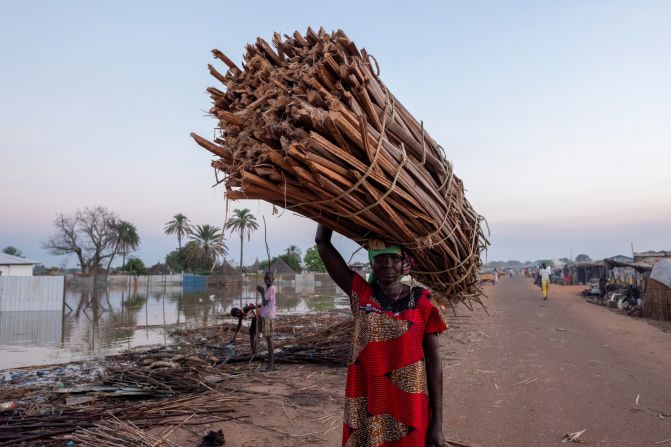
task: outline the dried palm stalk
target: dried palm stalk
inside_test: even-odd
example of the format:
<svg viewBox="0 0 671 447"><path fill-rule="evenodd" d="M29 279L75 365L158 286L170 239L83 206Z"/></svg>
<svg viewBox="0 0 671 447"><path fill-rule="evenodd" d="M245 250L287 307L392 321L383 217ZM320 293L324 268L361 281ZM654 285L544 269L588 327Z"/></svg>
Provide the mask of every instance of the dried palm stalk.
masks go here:
<svg viewBox="0 0 671 447"><path fill-rule="evenodd" d="M91 447L123 447L127 446L148 447L180 447L165 437L156 436L141 429L130 422L126 422L116 419L100 421L90 428L84 428L76 432L73 438L77 445L85 445Z"/></svg>
<svg viewBox="0 0 671 447"><path fill-rule="evenodd" d="M213 142L192 133L197 143L218 157L211 163L217 172L222 172L228 199L260 199L300 214L328 226L364 246L372 237L398 243L413 253L419 267L413 274L442 299L479 300L480 290L477 278L481 251L488 244L481 229L482 218L465 198L463 184L455 175L441 148L380 80L378 62L364 50L359 50L343 31L330 33L308 29L307 33L272 37L274 49L261 38L247 47L242 69L217 49L213 55L229 68L224 75L210 64L210 72L225 88L208 88L213 104L210 113L218 119L217 136Z"/></svg>

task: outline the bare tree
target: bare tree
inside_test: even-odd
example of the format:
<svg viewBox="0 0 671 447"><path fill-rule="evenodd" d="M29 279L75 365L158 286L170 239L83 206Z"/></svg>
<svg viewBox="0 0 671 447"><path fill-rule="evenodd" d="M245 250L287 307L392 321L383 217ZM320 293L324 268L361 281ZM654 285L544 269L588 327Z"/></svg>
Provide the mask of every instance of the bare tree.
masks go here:
<svg viewBox="0 0 671 447"><path fill-rule="evenodd" d="M87 266L79 235L77 228L77 221L76 216L67 216L58 212L53 224L56 229L56 233L49 237L47 241L43 243L43 248L47 249L52 255L62 255L75 254L82 270L85 274Z"/></svg>
<svg viewBox="0 0 671 447"><path fill-rule="evenodd" d="M54 224L56 231L42 246L52 254L57 255L76 254L82 273L87 274L94 272L103 260L113 255L117 246L117 233L115 229L115 225L118 219L115 213L102 206L86 207L76 211L74 215L68 216L61 213L57 214Z"/></svg>

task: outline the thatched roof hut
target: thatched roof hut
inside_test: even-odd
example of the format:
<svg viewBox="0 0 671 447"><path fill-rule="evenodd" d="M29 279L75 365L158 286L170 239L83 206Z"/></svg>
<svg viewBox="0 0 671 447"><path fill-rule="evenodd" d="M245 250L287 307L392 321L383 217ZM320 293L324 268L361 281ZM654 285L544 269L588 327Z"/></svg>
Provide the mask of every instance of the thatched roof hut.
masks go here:
<svg viewBox="0 0 671 447"><path fill-rule="evenodd" d="M242 286L243 277L239 270L232 266L228 262L224 262L223 264L216 268L208 278L208 287L216 288L231 287L238 288Z"/></svg>
<svg viewBox="0 0 671 447"><path fill-rule="evenodd" d="M148 268L148 273L152 275L169 275L173 273L172 270L167 264L163 263L158 263Z"/></svg>
<svg viewBox="0 0 671 447"><path fill-rule="evenodd" d="M261 271L262 271L262 269L259 261L257 257L257 259L252 265L244 267L244 271L247 273L257 273Z"/></svg>
<svg viewBox="0 0 671 447"><path fill-rule="evenodd" d="M276 275L292 275L297 273L282 259L276 259L271 265L269 270Z"/></svg>
<svg viewBox="0 0 671 447"><path fill-rule="evenodd" d="M229 262L225 262L216 268L212 273L212 275L223 275L232 277L243 278L239 270L231 265Z"/></svg>

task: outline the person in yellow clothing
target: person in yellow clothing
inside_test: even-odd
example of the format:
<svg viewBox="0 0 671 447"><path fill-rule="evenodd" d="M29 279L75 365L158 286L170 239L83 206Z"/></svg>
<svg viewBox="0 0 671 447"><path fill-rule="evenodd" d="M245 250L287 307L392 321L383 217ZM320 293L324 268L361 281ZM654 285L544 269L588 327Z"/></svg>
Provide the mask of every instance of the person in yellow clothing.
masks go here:
<svg viewBox="0 0 671 447"><path fill-rule="evenodd" d="M541 277L541 284L543 295L543 299L546 300L548 299L548 294L550 281L551 271L550 266L546 267L546 263L543 263L540 273Z"/></svg>

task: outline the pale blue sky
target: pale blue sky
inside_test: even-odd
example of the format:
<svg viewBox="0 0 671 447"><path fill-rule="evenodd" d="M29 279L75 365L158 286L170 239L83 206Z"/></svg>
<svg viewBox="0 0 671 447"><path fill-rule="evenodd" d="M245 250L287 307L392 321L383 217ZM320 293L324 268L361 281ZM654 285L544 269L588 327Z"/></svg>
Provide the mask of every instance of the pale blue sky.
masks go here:
<svg viewBox="0 0 671 447"><path fill-rule="evenodd" d="M190 131L209 136L216 122L204 115L210 104L204 88L215 83L205 66L212 61L209 50L216 47L239 62L245 45L260 35L269 39L273 32L304 31L307 26L344 29L359 47L366 47L380 61L383 81L444 147L473 204L489 221L492 234L488 259L538 259L586 252L595 258L628 253L631 249L671 249L671 190L668 186L671 161L671 61L669 56L671 3L663 1L359 2L318 3L308 2L77 2L2 1L0 31L0 246L17 245L30 258L52 265L61 262L40 249L57 211L69 212L84 205L105 205L137 225L143 242L138 255L151 265L177 244L162 233L163 224L179 210L198 223L222 224L224 217L223 192L210 188L214 181L208 154L191 143ZM287 213L277 220L264 204L241 203L269 219L271 249L275 254L293 242L306 249L313 239L314 223ZM265 254L262 239L246 244L246 262ZM238 240L228 241L233 258L238 258Z"/></svg>

